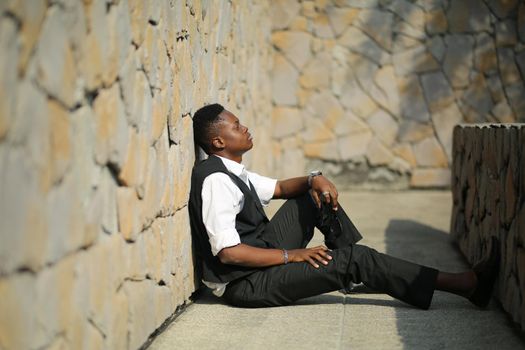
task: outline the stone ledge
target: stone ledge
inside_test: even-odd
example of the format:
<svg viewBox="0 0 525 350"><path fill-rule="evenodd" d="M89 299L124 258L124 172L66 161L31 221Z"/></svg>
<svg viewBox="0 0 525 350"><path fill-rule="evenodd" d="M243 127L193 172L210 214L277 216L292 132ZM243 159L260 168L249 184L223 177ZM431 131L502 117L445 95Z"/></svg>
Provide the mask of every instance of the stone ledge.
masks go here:
<svg viewBox="0 0 525 350"><path fill-rule="evenodd" d="M525 331L525 170L525 124L462 124L454 127L452 176L453 208L450 232L458 243L461 250L472 265L486 257L492 235L498 237L501 243L502 261L496 294L503 307L520 326Z"/></svg>

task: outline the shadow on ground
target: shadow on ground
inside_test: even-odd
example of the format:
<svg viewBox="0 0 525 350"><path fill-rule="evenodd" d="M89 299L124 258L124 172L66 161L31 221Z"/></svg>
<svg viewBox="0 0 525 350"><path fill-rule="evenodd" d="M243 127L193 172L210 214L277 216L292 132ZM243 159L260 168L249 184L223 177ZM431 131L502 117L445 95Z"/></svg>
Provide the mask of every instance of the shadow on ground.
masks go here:
<svg viewBox="0 0 525 350"><path fill-rule="evenodd" d="M484 348L515 349L525 348L525 342L519 342L523 335L519 333L504 314L496 301L492 301L488 309L484 310L476 308L463 298L441 292L435 292L431 308L427 311L421 311L395 305L397 332L405 349L419 349L423 348L432 349L442 348L449 349L479 349L481 344L486 344ZM469 268L467 262L451 239L449 234L426 225L410 220L391 219L385 233L385 241L386 253L394 256L449 272L458 272ZM510 339L507 335L512 334L512 328L516 338Z"/></svg>

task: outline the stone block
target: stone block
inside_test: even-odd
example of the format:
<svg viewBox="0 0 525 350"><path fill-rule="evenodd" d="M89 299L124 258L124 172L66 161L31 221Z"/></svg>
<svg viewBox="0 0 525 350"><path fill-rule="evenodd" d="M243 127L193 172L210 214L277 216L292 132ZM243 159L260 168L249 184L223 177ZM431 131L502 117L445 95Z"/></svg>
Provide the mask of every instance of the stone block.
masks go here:
<svg viewBox="0 0 525 350"><path fill-rule="evenodd" d="M493 75L489 77L488 76L487 82L488 88L492 99L495 103L503 101L506 99L502 84L499 75Z"/></svg>
<svg viewBox="0 0 525 350"><path fill-rule="evenodd" d="M407 23L414 28L423 29L425 25L425 13L421 8L414 4L406 0L395 0L390 3L389 9L404 20Z"/></svg>
<svg viewBox="0 0 525 350"><path fill-rule="evenodd" d="M314 35L318 38L329 39L335 37L330 23L329 18L325 13L318 13L316 17L313 18L312 23L312 27Z"/></svg>
<svg viewBox="0 0 525 350"><path fill-rule="evenodd" d="M296 93L298 78L299 75L295 67L283 56L279 54L275 54L274 59L274 63L272 73L272 97L275 104L293 106L297 104L297 97Z"/></svg>
<svg viewBox="0 0 525 350"><path fill-rule="evenodd" d="M337 140L337 144L341 160L346 161L359 157L366 155L369 143L372 141L373 135L371 131L364 131L362 132L353 134L342 137Z"/></svg>
<svg viewBox="0 0 525 350"><path fill-rule="evenodd" d="M118 178L122 185L133 187L137 190L138 195L142 198L146 166L148 163L149 148L148 141L144 135L137 132L130 128L126 128L129 133L129 144L128 142L126 153L124 153L125 159L118 174ZM125 130L118 130L122 133Z"/></svg>
<svg viewBox="0 0 525 350"><path fill-rule="evenodd" d="M275 138L280 138L298 133L303 127L303 120L302 114L297 108L285 107L277 107L272 110L272 136Z"/></svg>
<svg viewBox="0 0 525 350"><path fill-rule="evenodd" d="M495 105L491 111L491 114L495 117L498 122L503 123L511 123L516 121L516 118L509 104L505 101L501 101L501 102Z"/></svg>
<svg viewBox="0 0 525 350"><path fill-rule="evenodd" d="M417 169L413 170L410 182L410 186L416 188L446 188L450 186L450 176L451 178L450 170L441 168L425 168L421 169Z"/></svg>
<svg viewBox="0 0 525 350"><path fill-rule="evenodd" d="M131 26L129 13L128 2L122 1L111 7L107 16L107 23L108 33L104 33L108 36L108 44L107 61L104 70L103 79L106 86L112 84L116 79L120 68L124 63L132 47L130 44L132 40ZM101 19L93 19L92 20L98 21ZM165 49L164 44L162 49Z"/></svg>
<svg viewBox="0 0 525 350"><path fill-rule="evenodd" d="M93 103L93 108L95 121L96 141L96 159L98 163L102 165L108 162L115 164L118 168L122 167L126 156L126 150L128 146L128 135L127 124L125 115L124 106L120 97L119 85L115 84L109 89L102 89Z"/></svg>
<svg viewBox="0 0 525 350"><path fill-rule="evenodd" d="M386 65L377 70L374 80L374 84L370 86L369 91L372 98L380 105L394 115L400 115L400 105L399 88L394 69L391 65Z"/></svg>
<svg viewBox="0 0 525 350"><path fill-rule="evenodd" d="M310 89L319 89L319 90L328 88L330 84L331 66L331 56L326 52L321 52L311 59L305 66L302 71L299 81L300 85L305 88Z"/></svg>
<svg viewBox="0 0 525 350"><path fill-rule="evenodd" d="M19 43L20 41L20 53L19 60L16 60L12 63L18 63L18 72L20 76L25 76L27 65L39 37L41 31L47 8L46 3L42 1L35 2L24 0L26 1L11 1L11 3L6 5L11 13L21 23L20 28ZM13 73L17 72L15 69Z"/></svg>
<svg viewBox="0 0 525 350"><path fill-rule="evenodd" d="M286 58L298 69L302 69L309 60L311 56L311 52L310 48L311 42L311 34L303 32L278 31L280 32L274 32L271 39L276 48L281 51Z"/></svg>
<svg viewBox="0 0 525 350"><path fill-rule="evenodd" d="M400 106L401 116L404 118L421 122L430 121L430 115L425 101L424 94L419 81L416 77L412 76L405 78L400 78L398 82L400 98Z"/></svg>
<svg viewBox="0 0 525 350"><path fill-rule="evenodd" d="M327 91L315 94L311 97L305 109L305 110L309 112L315 117L319 119L325 126L328 130L333 130L335 125L337 124L344 114L344 110L337 98Z"/></svg>
<svg viewBox="0 0 525 350"><path fill-rule="evenodd" d="M448 26L447 18L442 8L436 8L432 10L425 13L425 29L430 35L446 33Z"/></svg>
<svg viewBox="0 0 525 350"><path fill-rule="evenodd" d="M118 187L116 191L117 200L119 231L126 240L130 241L134 241L141 230L141 222L140 203L135 190L128 187Z"/></svg>
<svg viewBox="0 0 525 350"><path fill-rule="evenodd" d="M38 82L49 95L55 98L70 108L80 99L80 94L73 52L69 43L63 24L60 11L55 6L48 11L40 36L36 49L37 75Z"/></svg>
<svg viewBox="0 0 525 350"><path fill-rule="evenodd" d="M83 209L85 198L80 198L79 194L80 192L79 185L72 176L66 176L59 186L53 188L46 197L47 231L49 235L46 243L47 257L48 261L56 261L64 255L77 249L85 245L85 237L86 219L88 216L88 210Z"/></svg>
<svg viewBox="0 0 525 350"><path fill-rule="evenodd" d="M105 77L105 71L108 64L110 43L109 40L109 30L106 15L106 5L102 2L95 2L89 6L84 6L87 19L87 26L89 29L84 45L82 46L83 50L80 60L79 69L85 81L86 88L90 91L94 91L101 86Z"/></svg>
<svg viewBox="0 0 525 350"><path fill-rule="evenodd" d="M433 137L430 137L414 144L413 149L418 165L423 167L446 168L448 165L447 157L440 143Z"/></svg>
<svg viewBox="0 0 525 350"><path fill-rule="evenodd" d="M13 20L5 18L0 21L0 46L3 50L3 53L0 57L0 98L3 102L0 105L0 141L4 138L14 120L14 114L16 98L17 84L17 63L19 59L19 51L17 47L17 35L16 24Z"/></svg>
<svg viewBox="0 0 525 350"><path fill-rule="evenodd" d="M506 87L505 90L508 97L508 100L517 118L517 122L525 122L525 89L521 83Z"/></svg>
<svg viewBox="0 0 525 350"><path fill-rule="evenodd" d="M366 10L361 10L358 15L355 25L368 35L375 41L385 50L390 52L392 48L392 32L394 17L392 13L376 9L368 9Z"/></svg>
<svg viewBox="0 0 525 350"><path fill-rule="evenodd" d="M296 16L291 22L289 26L290 29L294 31L307 31L308 29L308 19L304 17L300 16Z"/></svg>
<svg viewBox="0 0 525 350"><path fill-rule="evenodd" d="M272 29L284 29L289 26L296 17L301 9L301 5L297 2L293 0L280 0L274 2L270 8L272 24Z"/></svg>
<svg viewBox="0 0 525 350"><path fill-rule="evenodd" d="M390 150L376 138L373 138L369 143L367 149L366 156L370 164L374 166L386 165L390 163L394 160L394 156Z"/></svg>
<svg viewBox="0 0 525 350"><path fill-rule="evenodd" d="M137 282L131 281L124 284L124 291L129 301L128 322L129 348L139 348L153 331L156 329L155 319L155 312L143 312L143 310L147 310L155 305L155 288L160 288L155 286L154 282L149 280L142 280L144 281Z"/></svg>
<svg viewBox="0 0 525 350"><path fill-rule="evenodd" d="M81 306L76 300L80 295L76 285L77 279L75 272L76 258L69 256L59 262L51 267L45 269L39 273L34 287L36 292L35 299L32 304L34 305L34 318L39 327L33 338L38 344L44 344L55 337L56 333L69 333L76 318L82 314Z"/></svg>
<svg viewBox="0 0 525 350"><path fill-rule="evenodd" d="M352 111L356 115L362 118L366 118L379 108L377 105L361 88L358 83L354 80L349 80L345 86L344 91L340 99L343 106Z"/></svg>
<svg viewBox="0 0 525 350"><path fill-rule="evenodd" d="M442 63L445 55L446 49L443 39L439 36L434 36L427 44L427 49L438 62Z"/></svg>
<svg viewBox="0 0 525 350"><path fill-rule="evenodd" d="M389 56L387 52L383 50L383 49L360 30L358 28L350 26L337 40L338 44L348 48L348 49L365 57L375 63L379 65L384 63L387 61Z"/></svg>
<svg viewBox="0 0 525 350"><path fill-rule="evenodd" d="M395 142L399 127L396 121L391 115L380 109L369 117L367 121L368 124L375 134L378 139L385 145L388 147L392 146Z"/></svg>
<svg viewBox="0 0 525 350"><path fill-rule="evenodd" d="M304 156L308 158L314 158L332 161L340 161L341 157L339 153L338 143L336 139L331 139L326 141L307 143L303 145Z"/></svg>
<svg viewBox="0 0 525 350"><path fill-rule="evenodd" d="M65 174L69 167L71 162L72 152L72 130L68 113L57 102L50 101L48 104L50 122L51 160L53 165L52 168L52 179L53 183L59 182Z"/></svg>
<svg viewBox="0 0 525 350"><path fill-rule="evenodd" d="M329 7L327 11L328 17L332 26L335 35L338 36L342 34L346 29L349 26L353 24L359 14L360 10L355 8L351 8L343 7L344 8L336 7Z"/></svg>
<svg viewBox="0 0 525 350"><path fill-rule="evenodd" d="M425 32L424 27L415 27L408 23L404 21L397 21L394 26L394 32L398 35L404 35L411 38L421 41L425 40L426 36Z"/></svg>
<svg viewBox="0 0 525 350"><path fill-rule="evenodd" d="M525 43L525 3L524 5L523 3L519 5L518 16L517 23L518 31L518 35L522 43Z"/></svg>
<svg viewBox="0 0 525 350"><path fill-rule="evenodd" d="M374 83L374 79L377 72L380 66L359 53L355 53L348 49L349 53L346 57L346 63L351 70L351 75L348 76L348 80L352 79L356 79L361 87L364 91L368 91Z"/></svg>
<svg viewBox="0 0 525 350"><path fill-rule="evenodd" d="M492 37L485 33L482 33L476 36L476 45L474 53L474 65L476 69L482 72L494 72L497 68L497 59L495 45Z"/></svg>
<svg viewBox="0 0 525 350"><path fill-rule="evenodd" d="M437 136L447 155L449 164L452 164L452 158L453 154L452 145L452 141L453 131L454 127L462 121L462 115L455 102L449 106L432 114L432 119Z"/></svg>
<svg viewBox="0 0 525 350"><path fill-rule="evenodd" d="M498 47L509 46L513 46L517 44L517 40L516 23L514 20L508 19L508 20L496 22L495 26L496 36L496 46Z"/></svg>
<svg viewBox="0 0 525 350"><path fill-rule="evenodd" d="M296 176L298 172L303 172L307 171L305 164L305 155L303 149L295 148L285 148L282 153L281 158L281 164L288 164L289 166L281 168L280 178L287 178L291 177ZM336 152L332 157L337 157L337 149Z"/></svg>
<svg viewBox="0 0 525 350"><path fill-rule="evenodd" d="M155 93L152 103L151 126L151 133L149 139L149 144L152 145L156 143L167 128L165 127L167 126L169 109L168 102L169 98L168 93L165 89Z"/></svg>
<svg viewBox="0 0 525 350"><path fill-rule="evenodd" d="M498 18L505 18L513 14L513 11L517 10L517 6L519 5L519 1L517 0L491 0L487 2L487 3L491 10L495 13Z"/></svg>
<svg viewBox="0 0 525 350"><path fill-rule="evenodd" d="M474 39L468 35L447 35L445 38L445 42L447 49L444 60L443 69L449 81L454 88L462 88L469 85L469 76L473 63L473 55Z"/></svg>
<svg viewBox="0 0 525 350"><path fill-rule="evenodd" d="M166 171L165 167L166 163L165 159L167 155L161 155L162 146L157 149L153 148L149 148L148 152L149 154L145 172L144 185L144 190L141 203L143 216L142 227L149 227L153 221L155 217L159 215L160 209L161 198L164 192L164 188L166 180Z"/></svg>
<svg viewBox="0 0 525 350"><path fill-rule="evenodd" d="M311 116L305 116L305 121L306 129L301 134L302 138L306 143L327 141L333 139L335 136L330 128L323 123L323 121L318 118Z"/></svg>
<svg viewBox="0 0 525 350"><path fill-rule="evenodd" d="M394 67L398 75L405 76L412 73L419 73L437 69L439 66L437 62L431 54L429 53L424 45L420 45L413 48L393 54L393 58Z"/></svg>
<svg viewBox="0 0 525 350"><path fill-rule="evenodd" d="M15 93L19 96L24 96L24 99L18 99L15 108L12 123L7 139L11 145L26 145L28 153L28 158L35 168L36 172L39 176L39 186L43 193L48 191L52 183L52 165L51 161L50 122L48 103L45 94L41 93L34 84L26 80L17 84ZM29 100L33 103L24 103Z"/></svg>
<svg viewBox="0 0 525 350"><path fill-rule="evenodd" d="M520 81L521 79L520 74L515 62L514 57L513 50L510 48L498 48L497 52L499 67L499 71L501 79L504 85L511 85Z"/></svg>
<svg viewBox="0 0 525 350"><path fill-rule="evenodd" d="M493 105L488 88L487 87L486 80L482 74L473 74L471 77L472 84L468 88L462 98L463 102L473 108L476 112L482 116L488 114L493 107Z"/></svg>
<svg viewBox="0 0 525 350"><path fill-rule="evenodd" d="M409 143L403 143L396 145L392 150L393 153L398 156L407 163L410 167L411 168L415 168L417 165L417 161L413 152L412 147Z"/></svg>
<svg viewBox="0 0 525 350"><path fill-rule="evenodd" d="M343 116L335 125L333 128L334 132L337 136L349 135L350 134L359 133L370 130L367 124L360 119L351 112L346 112Z"/></svg>
<svg viewBox="0 0 525 350"><path fill-rule="evenodd" d="M467 33L485 31L491 31L490 14L489 10L484 3L480 3L475 0L466 0L464 1L453 1L451 2L447 12L447 17L449 25L449 30L453 33Z"/></svg>
<svg viewBox="0 0 525 350"><path fill-rule="evenodd" d="M453 102L455 97L453 92L447 80L442 72L438 71L421 75L421 82L427 103L430 112L435 112L449 105Z"/></svg>
<svg viewBox="0 0 525 350"><path fill-rule="evenodd" d="M148 25L148 19L146 9L148 3L138 0L129 0L128 5L130 25L133 43L140 47L144 39L146 29Z"/></svg>
<svg viewBox="0 0 525 350"><path fill-rule="evenodd" d="M521 73L522 79L525 79L525 51L523 51L515 56L519 69Z"/></svg>
<svg viewBox="0 0 525 350"><path fill-rule="evenodd" d="M393 40L393 44L392 51L394 53L398 53L406 50L407 49L416 47L421 45L422 43L422 39L416 38L414 38L403 33L397 33L397 34Z"/></svg>
<svg viewBox="0 0 525 350"><path fill-rule="evenodd" d="M35 335L37 331L37 325L36 320L33 316L34 311L33 307L36 297L35 278L28 273L13 274L10 278L4 278L0 279L0 292L2 296L0 299L0 322L2 326L0 329L0 343L7 349L27 349L32 347L34 338L26 335L28 334Z"/></svg>

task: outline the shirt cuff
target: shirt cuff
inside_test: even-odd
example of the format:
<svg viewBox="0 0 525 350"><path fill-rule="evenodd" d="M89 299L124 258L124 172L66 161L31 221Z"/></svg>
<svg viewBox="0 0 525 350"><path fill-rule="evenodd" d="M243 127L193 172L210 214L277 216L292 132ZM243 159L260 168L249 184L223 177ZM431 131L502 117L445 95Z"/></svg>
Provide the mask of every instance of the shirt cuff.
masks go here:
<svg viewBox="0 0 525 350"><path fill-rule="evenodd" d="M216 256L222 249L230 247L235 246L241 243L240 238L238 232L234 229L227 229L218 233L219 234L210 235L209 240L213 256Z"/></svg>

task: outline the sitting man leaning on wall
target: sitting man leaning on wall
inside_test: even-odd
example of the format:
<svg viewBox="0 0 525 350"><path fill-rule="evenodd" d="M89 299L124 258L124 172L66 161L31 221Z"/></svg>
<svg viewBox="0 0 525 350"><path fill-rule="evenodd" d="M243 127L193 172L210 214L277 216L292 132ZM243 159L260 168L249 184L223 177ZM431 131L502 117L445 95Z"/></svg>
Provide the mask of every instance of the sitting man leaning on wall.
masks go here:
<svg viewBox="0 0 525 350"><path fill-rule="evenodd" d="M236 116L216 103L199 109L193 117L195 142L210 156L193 168L189 206L192 233L203 272L203 281L218 296L222 296L229 304L244 307L260 307L286 305L300 299L332 291L349 288L352 284L361 283L376 291L384 293L422 309L429 309L435 289L463 296L480 308L488 304L498 270L499 258L499 242L493 239L491 252L487 259L470 270L460 273L448 273L393 257L356 243L362 237L338 202L338 194L334 185L318 171L308 175L284 180L275 180L246 170L242 163L242 156L253 147L252 135ZM273 198L288 199L271 220L266 217L263 207ZM326 245L305 248L313 236L315 226L323 233Z"/></svg>

